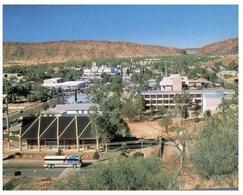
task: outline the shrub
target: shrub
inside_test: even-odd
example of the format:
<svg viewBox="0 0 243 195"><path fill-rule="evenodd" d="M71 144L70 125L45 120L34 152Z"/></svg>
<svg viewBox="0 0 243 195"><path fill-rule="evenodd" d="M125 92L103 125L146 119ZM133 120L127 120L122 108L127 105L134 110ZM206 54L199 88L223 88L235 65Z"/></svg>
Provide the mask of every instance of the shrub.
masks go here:
<svg viewBox="0 0 243 195"><path fill-rule="evenodd" d="M93 159L98 160L100 158L100 154L99 154L98 150L96 150L93 156Z"/></svg>
<svg viewBox="0 0 243 195"><path fill-rule="evenodd" d="M58 148L58 151L54 154L57 155L59 156L64 154L61 148Z"/></svg>
<svg viewBox="0 0 243 195"><path fill-rule="evenodd" d="M120 154L120 156L125 157L127 157L127 153L124 151L123 150Z"/></svg>
<svg viewBox="0 0 243 195"><path fill-rule="evenodd" d="M97 165L91 173L81 180L80 176L72 174L64 181L59 182L57 189L66 190L166 190L171 189L170 186L173 179L172 172L168 171L164 171L161 165L161 160L157 158L150 158L146 159L136 158L119 158L105 163L101 163Z"/></svg>
<svg viewBox="0 0 243 195"><path fill-rule="evenodd" d="M135 152L133 155L134 159L135 158L141 157L144 158L144 154L141 152Z"/></svg>

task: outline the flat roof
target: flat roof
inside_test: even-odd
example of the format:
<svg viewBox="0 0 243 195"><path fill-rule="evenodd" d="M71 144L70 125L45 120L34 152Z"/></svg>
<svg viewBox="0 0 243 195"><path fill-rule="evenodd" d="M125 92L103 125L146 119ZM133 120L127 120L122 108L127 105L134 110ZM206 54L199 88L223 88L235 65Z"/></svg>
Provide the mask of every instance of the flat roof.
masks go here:
<svg viewBox="0 0 243 195"><path fill-rule="evenodd" d="M67 82L57 83L44 83L41 85L48 87L65 87L74 86L78 86L80 84L86 83L89 81L65 81Z"/></svg>

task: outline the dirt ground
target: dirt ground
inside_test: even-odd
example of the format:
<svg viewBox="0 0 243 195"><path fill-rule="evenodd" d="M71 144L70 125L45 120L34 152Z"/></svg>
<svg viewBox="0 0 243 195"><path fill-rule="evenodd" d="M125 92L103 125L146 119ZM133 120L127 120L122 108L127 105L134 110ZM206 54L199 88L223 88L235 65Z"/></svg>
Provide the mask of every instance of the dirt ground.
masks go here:
<svg viewBox="0 0 243 195"><path fill-rule="evenodd" d="M138 138L155 139L159 136L162 136L163 134L164 129L163 128L159 126L159 120L156 120L152 121L136 122L132 122L126 121L131 131L131 134L136 137ZM204 123L204 121L197 122L189 121L190 120L183 122L182 126L181 126L180 122L180 118L174 118L173 121L173 125L170 125L174 127L176 126L187 128L189 132L197 131L201 129L203 127Z"/></svg>
<svg viewBox="0 0 243 195"><path fill-rule="evenodd" d="M17 112L18 112L24 109L35 105L39 103L35 102L25 102L23 103L16 103L12 104L14 103L9 103L8 106L9 110L9 114L11 114Z"/></svg>

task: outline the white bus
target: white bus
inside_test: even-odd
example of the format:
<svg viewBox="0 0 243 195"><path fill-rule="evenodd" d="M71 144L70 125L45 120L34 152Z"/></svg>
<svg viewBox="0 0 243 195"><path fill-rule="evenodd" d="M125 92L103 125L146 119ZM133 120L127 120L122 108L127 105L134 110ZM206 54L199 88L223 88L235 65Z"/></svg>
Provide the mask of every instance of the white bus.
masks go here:
<svg viewBox="0 0 243 195"><path fill-rule="evenodd" d="M44 159L44 167L54 168L55 167L72 167L76 168L77 167L81 167L82 165L82 160L80 156L45 156Z"/></svg>

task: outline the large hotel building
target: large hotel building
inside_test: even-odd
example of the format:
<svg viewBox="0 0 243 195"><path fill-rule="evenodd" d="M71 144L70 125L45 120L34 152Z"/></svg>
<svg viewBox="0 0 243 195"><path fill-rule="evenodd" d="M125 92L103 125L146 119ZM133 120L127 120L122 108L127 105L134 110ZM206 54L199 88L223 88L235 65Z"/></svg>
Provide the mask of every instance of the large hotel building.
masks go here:
<svg viewBox="0 0 243 195"><path fill-rule="evenodd" d="M158 109L162 107L169 109L174 109L176 105L174 101L173 102L173 97L177 94L187 93L192 97L192 101L193 103L197 103L200 107L202 111L210 110L212 111L217 110L218 106L222 101L223 97L225 99L230 99L233 95L235 93L233 90L217 89L195 90L186 90L186 87L196 83L195 81L188 80L188 78L186 77L181 77L181 76L177 74L173 74L169 76L171 77L164 77L160 83L161 88L162 89L157 91L153 90L149 91L142 91L141 93L145 101L146 107L148 109Z"/></svg>

